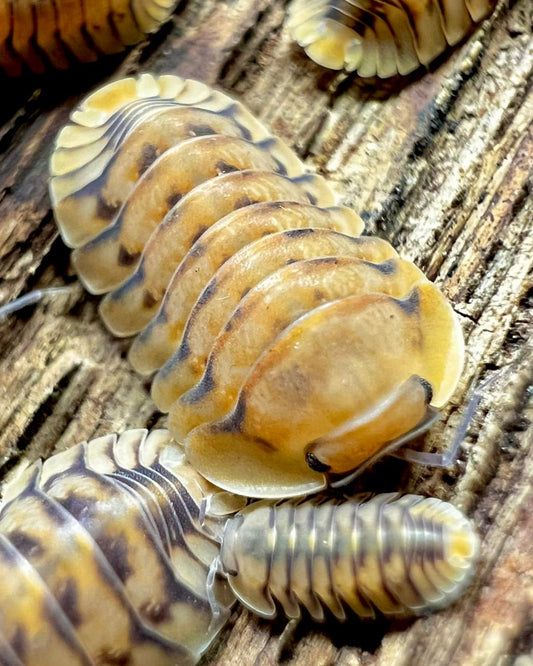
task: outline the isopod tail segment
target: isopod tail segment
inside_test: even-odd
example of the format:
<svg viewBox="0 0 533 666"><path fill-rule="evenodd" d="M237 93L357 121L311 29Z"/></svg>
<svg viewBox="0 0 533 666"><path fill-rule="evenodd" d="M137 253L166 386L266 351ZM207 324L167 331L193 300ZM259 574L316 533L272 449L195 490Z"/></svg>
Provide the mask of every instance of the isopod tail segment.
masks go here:
<svg viewBox="0 0 533 666"><path fill-rule="evenodd" d="M327 612L343 622L352 613L362 618L374 618L377 613L398 617L420 615L443 608L454 602L469 584L478 558L479 540L471 524L461 512L450 504L437 499L411 495L382 494L369 499L327 500L316 498L276 502L263 500L251 504L229 519L225 526L220 555L212 566L212 571L225 574L232 590L241 603L264 618L272 619L280 609L289 618L299 618L304 610L316 621L324 621Z"/></svg>
<svg viewBox="0 0 533 666"><path fill-rule="evenodd" d="M121 51L128 46L140 42L148 34L155 31L169 18L177 4L177 0L115 0L111 2L100 0L81 0L74 2L51 0L0 0L0 68L9 76L20 76L26 69L41 75L49 66L59 69L67 69L73 61L92 62L103 54L112 54Z"/></svg>
<svg viewBox="0 0 533 666"><path fill-rule="evenodd" d="M0 617L1 662L34 666L87 666L98 663L127 663L132 665L185 666L195 664L226 621L235 599L223 578L209 576L210 563L218 554L226 517L244 506L243 499L223 492L208 483L185 460L183 451L166 430L129 430L119 436L110 435L81 444L30 467L6 487L0 513L0 590L3 601Z"/></svg>
<svg viewBox="0 0 533 666"><path fill-rule="evenodd" d="M384 2L377 0L292 0L289 9L287 27L292 37L306 52L309 57L320 65L335 70L345 69L349 72L355 71L362 77L378 76L382 78L408 74L422 65L427 66L445 51L447 47L455 45L469 33L475 24L487 16L496 7L496 0L430 0L422 4L417 0L391 0Z"/></svg>
<svg viewBox="0 0 533 666"><path fill-rule="evenodd" d="M144 75L111 83L90 95L71 115L71 122L59 133L51 163L51 196L62 237L75 249L73 263L83 283L94 293L107 293L99 309L105 323L117 336L139 334L130 349L129 360L141 374L155 373L151 395L159 408L169 412L169 428L199 472L220 488L249 497L291 497L316 491L395 447L429 427L435 409L446 403L454 389L463 365L463 338L456 316L441 292L411 262L400 259L390 244L378 238L360 236L365 226L355 212L336 204L336 196L323 178L307 172L298 157L235 100L200 83L175 77Z"/></svg>

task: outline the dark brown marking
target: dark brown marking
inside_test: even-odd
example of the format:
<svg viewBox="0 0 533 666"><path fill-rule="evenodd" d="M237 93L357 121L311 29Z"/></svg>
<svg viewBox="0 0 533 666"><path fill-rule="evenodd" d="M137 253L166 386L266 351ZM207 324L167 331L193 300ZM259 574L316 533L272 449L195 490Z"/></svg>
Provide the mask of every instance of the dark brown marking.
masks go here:
<svg viewBox="0 0 533 666"><path fill-rule="evenodd" d="M200 401L211 391L215 388L215 384L212 373L212 361L209 359L200 382L195 385L188 391L182 395L181 400L186 404L193 404Z"/></svg>
<svg viewBox="0 0 533 666"><path fill-rule="evenodd" d="M391 539L387 537L394 532L394 529L389 518L384 511L381 511L379 517L380 533L386 537L381 540L381 545L379 557L380 565L387 564L389 563L396 550L392 543Z"/></svg>
<svg viewBox="0 0 533 666"><path fill-rule="evenodd" d="M285 166L281 161L276 158L272 156L274 160L275 164L275 166L274 170L278 173L283 176L287 176L287 170Z"/></svg>
<svg viewBox="0 0 533 666"><path fill-rule="evenodd" d="M249 197L245 195L237 200L234 204L234 210L235 210L252 205L259 202L255 200L250 199Z"/></svg>
<svg viewBox="0 0 533 666"><path fill-rule="evenodd" d="M225 432L241 432L242 426L244 422L246 413L246 398L243 392L241 393L233 410L228 419L225 419L220 425L215 427L220 431Z"/></svg>
<svg viewBox="0 0 533 666"><path fill-rule="evenodd" d="M152 309L159 301L152 293L147 290L144 290L143 297L143 307L147 309Z"/></svg>
<svg viewBox="0 0 533 666"><path fill-rule="evenodd" d="M205 136L217 134L211 126L207 124L200 124L196 125L189 122L186 129L188 134L193 137L196 136Z"/></svg>
<svg viewBox="0 0 533 666"><path fill-rule="evenodd" d="M10 646L17 655L22 662L26 662L27 648L27 639L26 630L21 625L17 625L15 632L10 642Z"/></svg>
<svg viewBox="0 0 533 666"><path fill-rule="evenodd" d="M5 535L8 536L11 543L18 551L24 557L29 560L35 558L37 559L41 557L45 551L44 547L39 541L25 533L24 532L16 530Z"/></svg>
<svg viewBox="0 0 533 666"><path fill-rule="evenodd" d="M283 232L286 237L291 238L305 237L305 236L313 234L316 230L313 228L300 228L298 229L294 229L288 230Z"/></svg>
<svg viewBox="0 0 533 666"><path fill-rule="evenodd" d="M148 169L158 156L159 152L157 147L152 144L147 143L143 145L141 156L139 159L137 168L139 177L141 175Z"/></svg>
<svg viewBox="0 0 533 666"><path fill-rule="evenodd" d="M200 237L205 233L208 228L207 226L203 225L204 226L200 227L194 237L192 238L191 243L192 244L199 240Z"/></svg>
<svg viewBox="0 0 533 666"><path fill-rule="evenodd" d="M216 168L219 175L240 171L239 167L237 167L228 163L223 160L216 161Z"/></svg>
<svg viewBox="0 0 533 666"><path fill-rule="evenodd" d="M100 547L110 565L123 583L132 575L133 570L128 560L129 546L127 538L122 535L112 538L108 538L102 534L98 534L97 540ZM139 519L135 522L137 523L139 532L142 532L145 527L143 521Z"/></svg>
<svg viewBox="0 0 533 666"><path fill-rule="evenodd" d="M62 587L57 591L55 596L59 604L73 626L76 627L80 625L82 621L78 606L78 590L76 581L71 578L68 578Z"/></svg>
<svg viewBox="0 0 533 666"><path fill-rule="evenodd" d="M118 261L119 265L124 266L130 266L135 264L139 259L142 254L137 252L131 253L122 245L120 245L118 255Z"/></svg>
<svg viewBox="0 0 533 666"><path fill-rule="evenodd" d="M147 619L150 623L157 624L167 621L171 619L170 608L170 604L168 601L164 603L158 603L149 601L139 607L139 611L142 617Z"/></svg>
<svg viewBox="0 0 533 666"><path fill-rule="evenodd" d="M197 258L202 256L205 254L206 250L206 246L202 243L196 242L189 252L189 256Z"/></svg>
<svg viewBox="0 0 533 666"><path fill-rule="evenodd" d="M309 260L311 264L330 264L335 266L339 264L339 258L336 256L326 256L324 257L320 257Z"/></svg>
<svg viewBox="0 0 533 666"><path fill-rule="evenodd" d="M244 393L241 393L234 409L223 421L217 422L211 426L213 432L239 433L243 432L242 427L245 419L246 411L246 398ZM277 447L269 441L257 436L247 435L248 439L255 444L270 452L277 450Z"/></svg>
<svg viewBox="0 0 533 666"><path fill-rule="evenodd" d="M169 209L173 208L182 198L182 194L178 192L173 192L168 198L167 196L166 202Z"/></svg>
<svg viewBox="0 0 533 666"><path fill-rule="evenodd" d="M243 309L241 306L237 306L233 312L231 317L226 324L224 330L226 331L230 331L233 327L233 322L236 321L241 320L243 316Z"/></svg>
<svg viewBox="0 0 533 666"><path fill-rule="evenodd" d="M114 218L118 212L120 208L120 206L116 204L111 204L103 199L101 195L98 195L96 203L96 210L97 216L101 219L106 220L110 220Z"/></svg>
<svg viewBox="0 0 533 666"><path fill-rule="evenodd" d="M430 404L433 397L433 388L430 382L425 379L421 377L417 377L425 393L425 400L426 404Z"/></svg>
<svg viewBox="0 0 533 666"><path fill-rule="evenodd" d="M213 278L208 284L201 294L197 301L196 307L202 306L209 301L213 297L216 292L217 288L217 283L216 278Z"/></svg>

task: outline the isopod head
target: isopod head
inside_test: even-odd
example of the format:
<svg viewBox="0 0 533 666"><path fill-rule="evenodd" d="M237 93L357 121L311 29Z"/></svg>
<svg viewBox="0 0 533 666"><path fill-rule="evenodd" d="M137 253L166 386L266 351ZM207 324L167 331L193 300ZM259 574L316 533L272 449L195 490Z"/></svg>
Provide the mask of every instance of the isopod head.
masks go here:
<svg viewBox="0 0 533 666"><path fill-rule="evenodd" d="M432 408L442 406L453 392L463 365L463 340L461 330L452 309L440 291L428 281L416 287L403 299L372 293L353 296L330 302L307 313L284 331L251 368L232 409L220 419L200 425L189 433L185 441L188 457L196 468L213 483L233 492L254 497L286 497L307 494L324 488L331 480L331 475L344 475L392 450L397 442L404 442L408 432L419 434ZM171 424L179 431L180 409L171 412Z"/></svg>

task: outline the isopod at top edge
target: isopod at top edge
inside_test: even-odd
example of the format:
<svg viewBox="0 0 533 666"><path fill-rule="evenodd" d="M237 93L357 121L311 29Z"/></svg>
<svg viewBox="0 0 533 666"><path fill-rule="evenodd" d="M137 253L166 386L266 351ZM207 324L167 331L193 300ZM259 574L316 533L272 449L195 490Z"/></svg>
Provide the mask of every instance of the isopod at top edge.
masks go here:
<svg viewBox="0 0 533 666"><path fill-rule="evenodd" d="M292 0L289 9L287 27L293 39L304 48L309 57L322 66L336 70L358 71L358 76L387 78L398 74L405 75L415 70L421 65L428 65L445 51L446 47L455 45L469 33L475 24L487 16L496 7L496 0L448 0L421 2L417 0L391 0L384 2L377 0Z"/></svg>
<svg viewBox="0 0 533 666"><path fill-rule="evenodd" d="M331 189L320 176L306 172L298 157L235 100L196 81L148 74L113 82L89 96L72 114L70 123L59 133L51 163L51 195L62 236L74 249L73 263L83 283L95 293L107 293L99 308L104 321L116 335L137 335L129 354L133 366L145 375L156 371L151 393L159 408L170 412L169 428L176 439L183 442L189 460L199 472L216 485L241 495L268 498L292 497L317 491L430 426L435 410L450 398L462 369L464 345L459 322L445 297L411 262L400 259L392 246L379 238L360 236L364 225L353 211L337 205Z"/></svg>
<svg viewBox="0 0 533 666"><path fill-rule="evenodd" d="M154 31L169 18L177 4L177 0L115 0L111 3L100 0L80 0L76 2L56 2L49 0L34 2L30 0L0 0L0 69L10 76L19 76L27 69L40 75L50 66L59 69L65 69L75 60L86 63L94 61L103 54L112 54L140 41L149 33Z"/></svg>

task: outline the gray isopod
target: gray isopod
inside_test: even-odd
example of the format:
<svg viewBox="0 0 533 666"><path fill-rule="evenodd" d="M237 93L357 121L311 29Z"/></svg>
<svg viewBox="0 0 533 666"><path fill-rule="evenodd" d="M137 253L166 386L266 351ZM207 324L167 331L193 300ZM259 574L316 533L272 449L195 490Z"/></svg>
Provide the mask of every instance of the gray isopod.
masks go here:
<svg viewBox="0 0 533 666"><path fill-rule="evenodd" d="M326 610L340 620L346 619L348 608L360 617L374 617L376 609L385 615L404 616L421 614L444 607L458 598L470 581L478 551L478 538L467 518L455 506L437 499L410 495L381 494L366 501L315 500L271 502L261 501L247 507L228 520L225 527L220 556L214 567L227 575L230 587L239 600L252 611L266 618L275 617L279 605L288 618L299 618L304 607L315 621L324 620Z"/></svg>

